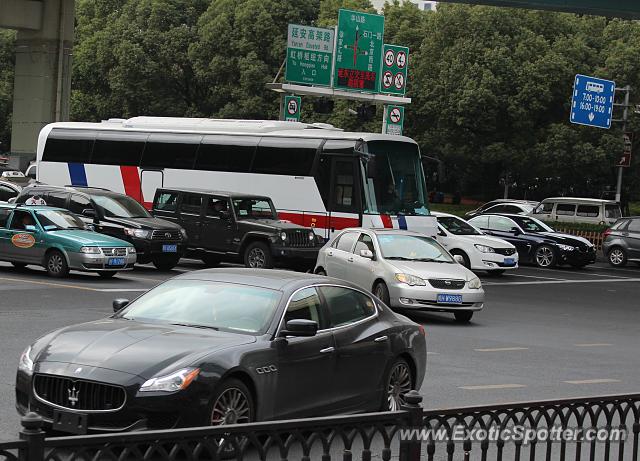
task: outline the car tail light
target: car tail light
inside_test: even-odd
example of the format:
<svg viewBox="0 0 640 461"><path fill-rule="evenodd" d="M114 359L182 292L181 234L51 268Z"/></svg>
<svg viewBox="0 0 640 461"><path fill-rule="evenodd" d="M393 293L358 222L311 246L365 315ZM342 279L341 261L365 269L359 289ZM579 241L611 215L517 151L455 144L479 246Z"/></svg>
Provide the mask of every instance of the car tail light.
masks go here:
<svg viewBox="0 0 640 461"><path fill-rule="evenodd" d="M603 233L603 238L605 238L611 234L612 233L612 229L611 228L607 228Z"/></svg>
<svg viewBox="0 0 640 461"><path fill-rule="evenodd" d="M426 332L424 327L422 326L424 325L418 325L419 331L423 336L426 336Z"/></svg>

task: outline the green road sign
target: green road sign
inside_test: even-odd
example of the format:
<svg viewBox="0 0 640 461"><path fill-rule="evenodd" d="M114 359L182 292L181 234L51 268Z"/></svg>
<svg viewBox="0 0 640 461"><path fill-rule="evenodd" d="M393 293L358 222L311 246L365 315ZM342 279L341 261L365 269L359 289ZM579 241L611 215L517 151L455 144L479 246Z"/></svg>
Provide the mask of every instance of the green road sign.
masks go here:
<svg viewBox="0 0 640 461"><path fill-rule="evenodd" d="M379 88L382 49L384 32L384 16L340 9L338 20L336 55L333 86L337 89L345 89L376 93Z"/></svg>
<svg viewBox="0 0 640 461"><path fill-rule="evenodd" d="M386 44L384 44L382 66L382 75L380 81L380 92L383 93L398 95L404 95L406 91L407 74L409 50L408 47Z"/></svg>
<svg viewBox="0 0 640 461"><path fill-rule="evenodd" d="M384 128L383 133L393 135L402 135L403 130L404 114L404 107L390 105L386 106L384 124Z"/></svg>
<svg viewBox="0 0 640 461"><path fill-rule="evenodd" d="M285 78L288 82L322 86L330 86L334 44L334 30L307 26L288 24L287 52Z"/></svg>
<svg viewBox="0 0 640 461"><path fill-rule="evenodd" d="M300 120L301 100L300 96L284 96L284 104L283 108L284 112L284 121L290 121L297 122Z"/></svg>

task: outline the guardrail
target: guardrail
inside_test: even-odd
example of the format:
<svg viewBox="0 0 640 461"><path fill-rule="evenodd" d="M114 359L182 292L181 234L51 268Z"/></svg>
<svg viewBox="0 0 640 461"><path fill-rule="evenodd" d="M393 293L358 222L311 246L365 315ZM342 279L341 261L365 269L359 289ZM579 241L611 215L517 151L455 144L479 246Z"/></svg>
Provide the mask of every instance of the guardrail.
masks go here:
<svg viewBox="0 0 640 461"><path fill-rule="evenodd" d="M0 461L119 460L208 460L231 459L326 461L334 459L369 461L373 459L406 461L433 460L530 460L637 460L639 451L640 413L640 394L521 403L440 410L423 410L420 404L422 397L413 390L407 396L402 411L210 427L114 434L45 438L40 417L31 412L23 418L19 441L0 444ZM625 435L615 439L612 434Z"/></svg>

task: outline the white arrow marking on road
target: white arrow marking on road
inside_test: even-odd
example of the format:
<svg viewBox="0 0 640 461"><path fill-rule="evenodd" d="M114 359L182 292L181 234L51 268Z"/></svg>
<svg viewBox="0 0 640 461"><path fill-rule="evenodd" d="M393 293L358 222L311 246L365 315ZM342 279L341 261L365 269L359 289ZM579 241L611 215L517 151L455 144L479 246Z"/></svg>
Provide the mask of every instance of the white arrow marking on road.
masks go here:
<svg viewBox="0 0 640 461"><path fill-rule="evenodd" d="M590 122L592 122L593 121L595 117L593 113L589 113L589 116L588 117Z"/></svg>

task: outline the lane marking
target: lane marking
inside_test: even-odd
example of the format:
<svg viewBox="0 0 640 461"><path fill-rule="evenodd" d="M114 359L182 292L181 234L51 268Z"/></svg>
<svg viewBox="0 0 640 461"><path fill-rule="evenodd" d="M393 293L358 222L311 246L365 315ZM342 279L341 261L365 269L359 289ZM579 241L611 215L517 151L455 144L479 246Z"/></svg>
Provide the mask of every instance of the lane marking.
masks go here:
<svg viewBox="0 0 640 461"><path fill-rule="evenodd" d="M31 280L17 279L16 278L0 277L0 280L19 283L40 285L58 288L67 288L87 291L98 292L123 291L147 291L147 289L135 289L125 288L121 289L115 288L95 288L83 286L67 284L48 282Z"/></svg>
<svg viewBox="0 0 640 461"><path fill-rule="evenodd" d="M621 381L620 380L604 378L602 379L578 380L572 380L562 381L565 383L578 385L583 384L591 384L612 383L618 383Z"/></svg>
<svg viewBox="0 0 640 461"><path fill-rule="evenodd" d="M517 384L494 384L490 385L480 385L464 386L460 386L459 389L470 390L483 390L502 389L506 389L525 388L527 385Z"/></svg>
<svg viewBox="0 0 640 461"><path fill-rule="evenodd" d="M501 348L484 348L474 349L474 351L481 352L493 352L512 351L516 351L527 350L530 348L524 347L503 347Z"/></svg>
<svg viewBox="0 0 640 461"><path fill-rule="evenodd" d="M577 343L579 344L574 344L575 347L604 347L613 346L613 344L609 343Z"/></svg>
<svg viewBox="0 0 640 461"><path fill-rule="evenodd" d="M565 284L588 283L603 283L626 282L636 282L640 281L640 278L626 278L622 279L618 278L619 279L595 279L587 280L589 279L577 280L545 280L537 281L515 282L487 282L482 284L486 286L523 285L559 284Z"/></svg>
<svg viewBox="0 0 640 461"><path fill-rule="evenodd" d="M439 355L439 353L435 352L428 351L427 354L428 355Z"/></svg>
<svg viewBox="0 0 640 461"><path fill-rule="evenodd" d="M622 276L610 274L603 274L591 272L587 270L572 270L566 269L550 268L546 268L537 270L546 272L548 271L559 272L565 274L572 274L580 276L581 275L593 276L606 277L616 277L625 278ZM600 269L599 267L595 269Z"/></svg>
<svg viewBox="0 0 640 461"><path fill-rule="evenodd" d="M509 274L509 276L517 277L534 278L538 279L557 280L565 280L567 279L554 278L550 277L536 276L531 275L515 274Z"/></svg>

